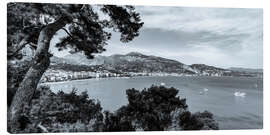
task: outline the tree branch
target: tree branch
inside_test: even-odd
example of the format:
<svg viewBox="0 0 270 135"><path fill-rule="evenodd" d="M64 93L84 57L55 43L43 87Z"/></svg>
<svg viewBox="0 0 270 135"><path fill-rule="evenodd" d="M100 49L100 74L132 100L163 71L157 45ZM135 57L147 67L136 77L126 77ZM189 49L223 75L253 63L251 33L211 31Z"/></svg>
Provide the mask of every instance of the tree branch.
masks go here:
<svg viewBox="0 0 270 135"><path fill-rule="evenodd" d="M37 47L37 45L31 42L30 41L29 45L36 49Z"/></svg>
<svg viewBox="0 0 270 135"><path fill-rule="evenodd" d="M10 58L11 58L15 56L16 54L17 56L17 53L21 50L29 43L28 40L29 36L25 36L27 37L23 38L23 40L16 46L15 51L11 54L7 56Z"/></svg>
<svg viewBox="0 0 270 135"><path fill-rule="evenodd" d="M41 125L41 121L37 126L39 128L43 131L43 132L48 133L48 131L45 127Z"/></svg>
<svg viewBox="0 0 270 135"><path fill-rule="evenodd" d="M82 10L87 7L86 6L84 3L80 10Z"/></svg>
<svg viewBox="0 0 270 135"><path fill-rule="evenodd" d="M7 8L11 8L11 7L16 5L16 3L10 3L6 5L9 7Z"/></svg>
<svg viewBox="0 0 270 135"><path fill-rule="evenodd" d="M60 29L64 30L71 38L72 36L68 31L67 29L63 28Z"/></svg>

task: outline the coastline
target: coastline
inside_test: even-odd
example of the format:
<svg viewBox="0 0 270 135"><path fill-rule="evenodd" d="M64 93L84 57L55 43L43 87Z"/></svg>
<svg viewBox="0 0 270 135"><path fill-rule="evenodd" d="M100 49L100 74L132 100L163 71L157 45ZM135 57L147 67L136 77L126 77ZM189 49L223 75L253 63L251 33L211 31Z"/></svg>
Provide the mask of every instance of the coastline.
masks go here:
<svg viewBox="0 0 270 135"><path fill-rule="evenodd" d="M154 77L152 76L138 76L134 77L111 77L97 78L87 78L81 79L67 80L61 81L47 82L43 82L39 84L42 85L51 84L60 83L75 82L89 80L98 80L96 81L100 80L113 79L127 79L134 78L149 77Z"/></svg>
<svg viewBox="0 0 270 135"><path fill-rule="evenodd" d="M259 78L263 79L263 77L254 77L238 76L208 76L192 75L194 76L186 75L181 75L177 76L141 76L125 77L110 77L94 78L83 78L79 79L67 80L60 81L46 82L41 82L39 85L59 84L63 83L72 82L76 82L89 80L93 81L93 80L97 81L101 80L116 79L125 79L140 78L155 77L214 77L218 78L222 77L233 78L231 77L244 78Z"/></svg>

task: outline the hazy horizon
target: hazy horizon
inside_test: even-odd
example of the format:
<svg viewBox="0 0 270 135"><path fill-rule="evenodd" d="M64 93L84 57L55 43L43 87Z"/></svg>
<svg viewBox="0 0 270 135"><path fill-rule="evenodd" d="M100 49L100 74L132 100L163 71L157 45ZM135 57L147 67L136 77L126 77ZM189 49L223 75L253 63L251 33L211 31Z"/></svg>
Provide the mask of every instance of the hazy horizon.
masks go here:
<svg viewBox="0 0 270 135"><path fill-rule="evenodd" d="M120 42L118 33L112 33L112 38L105 47L106 51L98 55L108 56L114 54L125 54L131 52L139 52L148 55L158 56L179 61L188 65L193 64L204 64L224 68L235 67L259 69L263 69L263 9L223 8L210 8L188 7L172 7L140 6L135 6L136 10L140 13L144 25L140 32L140 36L129 43L125 44ZM57 52L55 48L51 48L52 52L56 52L55 56L61 57L67 54L67 51ZM65 33L59 30L58 35L64 35ZM58 41L54 38L52 44L54 44Z"/></svg>

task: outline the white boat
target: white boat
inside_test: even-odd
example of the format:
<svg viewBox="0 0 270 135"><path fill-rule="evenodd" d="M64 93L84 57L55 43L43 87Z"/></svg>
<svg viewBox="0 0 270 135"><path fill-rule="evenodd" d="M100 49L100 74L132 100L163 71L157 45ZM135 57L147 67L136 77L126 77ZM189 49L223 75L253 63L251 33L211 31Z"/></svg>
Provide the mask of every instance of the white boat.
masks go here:
<svg viewBox="0 0 270 135"><path fill-rule="evenodd" d="M204 88L204 92L207 92L209 90L206 88Z"/></svg>
<svg viewBox="0 0 270 135"><path fill-rule="evenodd" d="M165 83L162 82L160 85L163 86L165 86Z"/></svg>
<svg viewBox="0 0 270 135"><path fill-rule="evenodd" d="M239 97L245 97L246 95L246 93L237 91L238 92L234 92L234 96Z"/></svg>
<svg viewBox="0 0 270 135"><path fill-rule="evenodd" d="M203 95L205 93L203 92L199 92L200 95Z"/></svg>

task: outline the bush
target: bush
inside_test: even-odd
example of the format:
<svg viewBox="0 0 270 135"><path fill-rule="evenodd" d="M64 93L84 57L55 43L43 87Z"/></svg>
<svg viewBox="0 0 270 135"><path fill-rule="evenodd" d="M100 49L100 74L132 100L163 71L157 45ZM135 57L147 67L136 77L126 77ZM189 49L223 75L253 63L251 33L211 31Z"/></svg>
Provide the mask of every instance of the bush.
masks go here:
<svg viewBox="0 0 270 135"><path fill-rule="evenodd" d="M177 96L178 90L174 88L167 88L163 86L152 86L147 89L143 89L141 92L133 88L126 91L128 100L129 101L127 105L123 106L114 113L105 112L105 131L131 131L135 130L154 131L159 131L175 129L180 130L191 130L214 129L218 129L218 125L213 118L213 114L206 111L201 113L199 112L193 114L187 110L188 107L186 103L186 99L181 99Z"/></svg>
<svg viewBox="0 0 270 135"><path fill-rule="evenodd" d="M213 118L213 114L207 111L202 112L198 112L194 114L192 114L188 111L185 112L179 115L179 126L180 126L185 130L208 130L212 129L216 130L218 129L218 125Z"/></svg>
<svg viewBox="0 0 270 135"><path fill-rule="evenodd" d="M110 131L135 131L135 129L132 125L132 121L129 116L127 116L120 113L123 113L123 111L119 111L115 114L111 113L107 111L104 112L105 116L104 127L103 131L107 132ZM120 108L119 110L121 110Z"/></svg>
<svg viewBox="0 0 270 135"><path fill-rule="evenodd" d="M80 93L82 94L77 94L75 89L69 93L65 93L61 91L56 94L50 91L48 87L41 86L36 92L32 100L31 105L31 109L26 115L31 119L32 123L39 123L39 122L51 132L58 132L66 130L71 131L77 130L78 131L89 131L90 128L93 131L100 131L101 126L103 126L103 119L102 108L100 105L100 103L88 98L88 94L85 92ZM89 123L93 127L89 128Z"/></svg>
<svg viewBox="0 0 270 135"><path fill-rule="evenodd" d="M111 129L110 123L114 123L116 125L121 126L121 123L126 123L126 125L129 125L128 129L132 129L141 128L147 131L161 131L166 129L171 123L172 119L171 112L178 108L187 109L186 100L181 98L177 97L178 91L174 88L168 88L161 86L153 86L148 89L145 89L140 92L140 91L133 89L129 89L126 91L129 103L125 106L121 107L115 114L110 114L106 115L105 127L110 127L106 131ZM121 131L122 127L113 126L115 130ZM136 128L134 127L136 124Z"/></svg>

